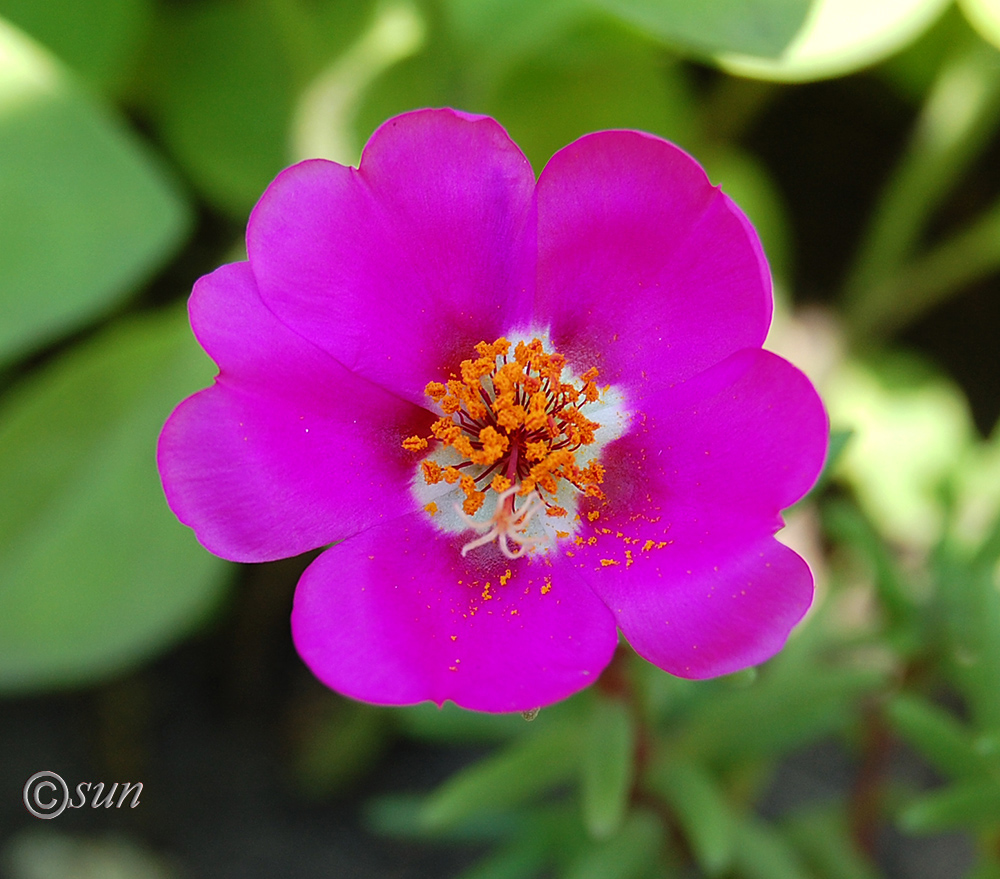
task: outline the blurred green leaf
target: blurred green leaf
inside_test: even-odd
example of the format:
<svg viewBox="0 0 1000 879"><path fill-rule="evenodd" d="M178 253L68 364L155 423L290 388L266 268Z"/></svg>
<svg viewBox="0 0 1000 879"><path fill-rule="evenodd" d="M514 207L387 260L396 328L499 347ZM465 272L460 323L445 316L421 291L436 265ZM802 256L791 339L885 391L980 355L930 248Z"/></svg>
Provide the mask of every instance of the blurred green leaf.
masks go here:
<svg viewBox="0 0 1000 879"><path fill-rule="evenodd" d="M996 855L991 855L987 853L981 853L979 862L976 865L967 875L966 879L1000 879L1000 861Z"/></svg>
<svg viewBox="0 0 1000 879"><path fill-rule="evenodd" d="M1000 49L1000 0L959 0L959 6L974 26L984 38Z"/></svg>
<svg viewBox="0 0 1000 879"><path fill-rule="evenodd" d="M711 773L678 753L648 772L646 782L667 800L682 826L699 867L709 876L719 876L729 870L733 857L734 831L731 811Z"/></svg>
<svg viewBox="0 0 1000 879"><path fill-rule="evenodd" d="M1000 780L995 778L955 784L941 791L922 796L902 810L898 818L901 829L913 833L933 833L956 829L967 829L971 827L995 827L1000 818Z"/></svg>
<svg viewBox="0 0 1000 879"><path fill-rule="evenodd" d="M22 354L109 309L164 260L180 242L189 224L187 208L155 163L117 118L74 86L57 64L18 32L0 21L0 265L4 266L0 282L0 364Z"/></svg>
<svg viewBox="0 0 1000 879"><path fill-rule="evenodd" d="M536 876L540 873L545 861L545 854L541 846L530 842L509 847L487 857L471 868L459 874L457 879L529 879Z"/></svg>
<svg viewBox="0 0 1000 879"><path fill-rule="evenodd" d="M935 561L935 576L938 582L937 607L942 613L948 643L946 657L951 674L966 699L974 725L994 733L1000 732L1000 658L1000 596L992 571L973 568L945 553Z"/></svg>
<svg viewBox="0 0 1000 879"><path fill-rule="evenodd" d="M860 554L871 567L881 607L886 614L894 645L908 652L912 649L923 649L921 628L917 604L909 593L898 561L867 518L853 503L843 499L827 500L822 508L823 522L827 533L834 539L845 544Z"/></svg>
<svg viewBox="0 0 1000 879"><path fill-rule="evenodd" d="M734 864L737 874L746 879L814 879L801 863L797 853L778 831L761 821L747 816L735 823Z"/></svg>
<svg viewBox="0 0 1000 879"><path fill-rule="evenodd" d="M422 815L423 823L429 828L441 828L460 823L483 813L498 812L533 798L575 775L581 758L582 736L578 725L562 722L551 722L527 737L521 738L492 755L457 773L427 798Z"/></svg>
<svg viewBox="0 0 1000 879"><path fill-rule="evenodd" d="M228 567L199 547L190 531L176 521L164 502L155 463L156 436L171 408L186 394L209 383L213 368L192 338L182 311L174 311L120 324L70 352L14 389L0 412L0 586L0 689L10 692L87 683L140 662L191 630L218 603Z"/></svg>
<svg viewBox="0 0 1000 879"><path fill-rule="evenodd" d="M854 262L845 279L843 297L850 330L858 337L873 337L900 329L943 296L944 290L900 288L896 275L914 255L932 214L972 162L984 151L1000 123L1000 66L995 49L968 33L961 35L938 70L906 149L879 197ZM948 275L947 267L934 266L934 270Z"/></svg>
<svg viewBox="0 0 1000 879"><path fill-rule="evenodd" d="M688 47L700 53L736 52L778 58L791 43L806 21L812 0L700 0L694 3L689 0L596 0L597 4L654 37L670 44Z"/></svg>
<svg viewBox="0 0 1000 879"><path fill-rule="evenodd" d="M565 879L628 879L645 876L656 861L659 853L664 845L664 835L662 825L652 814L645 812L633 812L621 827L616 835L604 841L593 844L577 857L564 874Z"/></svg>
<svg viewBox="0 0 1000 879"><path fill-rule="evenodd" d="M824 397L833 424L839 429L852 429L855 433L840 458L837 473L850 484L863 508L882 534L905 545L927 549L940 538L946 518L940 488L955 472L957 463L972 443L973 429L966 399L960 389L916 359L896 353L871 364L845 362L827 381Z"/></svg>
<svg viewBox="0 0 1000 879"><path fill-rule="evenodd" d="M796 810L784 824L785 835L793 843L808 867L812 868L820 879L878 879L880 872L858 851L845 816L839 807L821 807L804 810Z"/></svg>
<svg viewBox="0 0 1000 879"><path fill-rule="evenodd" d="M271 180L291 160L291 127L297 96L318 73L344 50L367 22L370 4L343 0L326 0L314 3L255 0L239 3L211 0L202 3L177 5L163 9L157 27L159 38L157 63L153 65L152 110L166 143L209 199L242 221Z"/></svg>
<svg viewBox="0 0 1000 879"><path fill-rule="evenodd" d="M717 59L724 69L737 75L789 82L807 81L843 75L885 59L918 37L944 10L951 0L879 0L873 4L853 0L814 0L804 25L782 51L769 53L743 49L729 49Z"/></svg>
<svg viewBox="0 0 1000 879"><path fill-rule="evenodd" d="M121 89L145 30L151 20L152 0L44 0L0 0L0 15L43 44L88 82L104 90L117 91Z"/></svg>
<svg viewBox="0 0 1000 879"><path fill-rule="evenodd" d="M390 718L387 711L365 704L324 694L321 715L306 722L305 732L295 752L292 769L298 789L313 797L323 797L340 792L368 770L383 753L389 743Z"/></svg>
<svg viewBox="0 0 1000 879"><path fill-rule="evenodd" d="M587 740L584 748L582 770L582 802L585 825L593 837L601 839L611 836L619 829L626 813L634 776L635 733L633 720L627 705L620 701L597 697L594 702L588 721Z"/></svg>
<svg viewBox="0 0 1000 879"><path fill-rule="evenodd" d="M691 147L697 140L695 104L678 67L659 58L648 46L615 28L583 26L544 46L544 50L511 69L486 101L485 111L498 118L531 161L538 173L554 152L584 134L604 129L631 128L649 131Z"/></svg>
<svg viewBox="0 0 1000 879"><path fill-rule="evenodd" d="M406 0L397 0L390 4L380 4L371 25L350 48L336 58L306 88L297 101L292 136L292 156L296 161L311 158L324 158L344 164L358 165L361 149L354 137L352 123L360 102L371 83L384 71L400 61L418 52L425 38L426 24L417 7Z"/></svg>
<svg viewBox="0 0 1000 879"><path fill-rule="evenodd" d="M716 691L712 698L692 706L682 735L685 752L711 760L731 761L773 756L843 728L860 709L860 698L884 684L884 674L874 669L825 668L808 661L786 665L784 673L777 675L770 670L762 675L758 684L744 690Z"/></svg>
<svg viewBox="0 0 1000 879"><path fill-rule="evenodd" d="M449 32L461 48L473 68L466 73L480 85L488 83L508 66L538 52L561 33L589 15L587 0L445 0L444 7Z"/></svg>
<svg viewBox="0 0 1000 879"><path fill-rule="evenodd" d="M990 769L990 764L974 747L972 735L960 722L942 709L919 697L903 694L895 697L889 705L887 711L888 717L899 734L925 757L937 770L950 777L961 778L977 778Z"/></svg>
<svg viewBox="0 0 1000 879"><path fill-rule="evenodd" d="M153 112L165 142L201 190L214 203L242 221L270 181L287 161L287 133L290 125L295 91L295 74L278 33L263 3L234 3L221 1L165 7L156 28L160 35L158 60L153 66Z"/></svg>
<svg viewBox="0 0 1000 879"><path fill-rule="evenodd" d="M407 839L436 840L479 843L506 840L524 831L525 815L508 813L500 814L481 811L471 815L467 819L446 825L430 825L425 818L427 796L407 794L389 794L371 799L366 803L365 812L366 823L375 833Z"/></svg>

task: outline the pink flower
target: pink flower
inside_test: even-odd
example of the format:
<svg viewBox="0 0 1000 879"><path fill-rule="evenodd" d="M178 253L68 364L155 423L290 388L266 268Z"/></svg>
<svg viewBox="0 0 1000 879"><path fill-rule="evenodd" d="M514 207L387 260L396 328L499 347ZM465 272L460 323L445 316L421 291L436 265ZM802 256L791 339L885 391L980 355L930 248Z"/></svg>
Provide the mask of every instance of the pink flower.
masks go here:
<svg viewBox="0 0 1000 879"><path fill-rule="evenodd" d="M196 283L189 307L194 334L220 367L216 383L181 403L164 427L157 454L168 502L209 551L239 562L274 560L340 541L312 562L298 585L292 616L293 638L303 659L324 683L350 697L387 705L450 700L472 710L517 711L552 703L592 683L613 656L619 628L640 655L676 676L702 678L733 672L773 656L812 601L812 577L804 561L774 539L783 509L804 495L821 469L827 442L827 416L807 378L762 346L772 313L770 276L757 236L743 214L686 153L655 136L623 130L587 135L556 154L536 181L527 160L494 120L447 110L422 110L390 119L371 137L358 170L319 160L303 162L277 176L248 222L248 261L224 266Z"/></svg>

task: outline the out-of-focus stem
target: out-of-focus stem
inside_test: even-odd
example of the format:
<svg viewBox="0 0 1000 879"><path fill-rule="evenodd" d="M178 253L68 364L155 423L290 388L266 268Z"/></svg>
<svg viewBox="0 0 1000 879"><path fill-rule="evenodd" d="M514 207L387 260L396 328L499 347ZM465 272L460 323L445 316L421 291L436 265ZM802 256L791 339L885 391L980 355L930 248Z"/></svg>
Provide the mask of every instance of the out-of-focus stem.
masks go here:
<svg viewBox="0 0 1000 879"><path fill-rule="evenodd" d="M867 335L885 335L898 330L920 317L954 293L1000 269L1000 201L963 230L914 261L874 289L872 296L876 303L882 302L893 307L871 312L863 332Z"/></svg>
<svg viewBox="0 0 1000 879"><path fill-rule="evenodd" d="M371 26L349 49L322 72L303 93L298 104L292 131L292 155L296 160L315 157L327 158L346 164L357 162L358 149L349 128L359 98L372 81L387 68L419 50L425 38L425 24L416 7L406 1L381 5Z"/></svg>
<svg viewBox="0 0 1000 879"><path fill-rule="evenodd" d="M1000 53L979 41L943 65L919 117L908 148L881 197L855 263L845 282L843 300L849 328L856 337L868 336L893 323L891 315L905 304L908 293L897 284L889 283L913 251L932 211L938 206L956 180L985 145L1000 119Z"/></svg>

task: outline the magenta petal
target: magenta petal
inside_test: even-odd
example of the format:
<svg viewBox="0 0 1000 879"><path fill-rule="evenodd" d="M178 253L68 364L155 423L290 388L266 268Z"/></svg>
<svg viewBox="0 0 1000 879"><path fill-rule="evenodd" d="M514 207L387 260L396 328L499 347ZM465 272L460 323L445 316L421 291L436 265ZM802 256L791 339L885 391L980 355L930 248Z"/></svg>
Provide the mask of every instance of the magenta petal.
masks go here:
<svg viewBox="0 0 1000 879"><path fill-rule="evenodd" d="M170 417L159 440L158 461L168 501L180 520L194 529L200 541L212 552L236 561L261 561L287 557L346 536L373 523L411 511L415 505L407 488L414 472L412 455L400 448L400 436L427 429L430 414L345 371L334 359L281 325L261 303L247 264L224 266L197 283L189 307L198 339L221 367L215 385L185 400Z"/></svg>
<svg viewBox="0 0 1000 879"><path fill-rule="evenodd" d="M323 553L306 571L296 591L292 622L296 648L315 674L331 688L358 699L387 705L450 700L465 708L493 712L521 711L553 703L592 683L611 658L618 639L612 614L580 580L567 575L561 564L551 568L543 562L508 563L499 556L460 557L461 538L444 538L419 514L374 527Z"/></svg>
<svg viewBox="0 0 1000 879"><path fill-rule="evenodd" d="M533 172L526 158L495 121L447 110L422 110L391 119L372 136L357 170L317 159L287 169L271 185L252 214L248 230L248 254L264 300L280 319L333 355L350 370L421 404L426 382L439 379L471 353L476 342L494 340L512 325L526 323L534 279Z"/></svg>
<svg viewBox="0 0 1000 879"><path fill-rule="evenodd" d="M722 542L691 543L692 534L678 535L677 542L666 549L648 554L660 558L635 564L632 577L648 577L655 570L654 578L637 589L625 579L601 580L601 588L626 638L638 654L670 673L687 678L707 678L737 671L767 660L782 648L793 626L800 621L812 601L813 581L808 566L798 555L768 535L754 540L740 537Z"/></svg>
<svg viewBox="0 0 1000 879"><path fill-rule="evenodd" d="M771 289L769 271L757 235L733 201L711 185L701 167L680 148L646 133L623 131L589 134L555 154L538 180L539 271L537 309L550 322L554 343L584 369L597 363L603 380L635 387L634 398L692 376L745 347L760 347L765 337L771 317Z"/></svg>
<svg viewBox="0 0 1000 879"><path fill-rule="evenodd" d="M808 380L791 365L770 352L754 349L739 353L687 383L645 399L631 433L611 446L605 458L607 503L594 505L577 545L570 550L572 562L616 614L620 628L637 651L670 672L689 678L722 674L761 661L777 651L811 602L812 578L804 562L770 536L781 526L779 511L799 499L813 483L824 461L828 432L824 409Z"/></svg>

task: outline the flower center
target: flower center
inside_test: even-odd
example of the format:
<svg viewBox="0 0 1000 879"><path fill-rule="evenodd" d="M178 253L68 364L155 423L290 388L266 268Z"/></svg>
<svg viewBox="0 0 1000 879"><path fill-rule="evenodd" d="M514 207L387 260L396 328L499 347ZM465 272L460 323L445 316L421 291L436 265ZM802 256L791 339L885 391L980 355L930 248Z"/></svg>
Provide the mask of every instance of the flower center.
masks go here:
<svg viewBox="0 0 1000 879"><path fill-rule="evenodd" d="M420 464L424 484L457 484L464 496L459 512L467 526L486 533L464 546L462 555L495 539L506 557L519 558L540 540L526 535L530 520L539 513L555 518L569 516L560 499L567 487L573 492L601 498L604 469L595 456L583 467L577 457L595 443L600 424L586 417L583 410L599 401L602 393L596 384L597 368L591 368L576 380L564 379L565 357L547 351L539 338L513 345L503 337L492 343L480 342L474 347L479 357L460 362L460 375L452 375L446 383L430 382L424 391L444 414L431 427L431 437L410 436L401 443L405 449L419 453L436 441L451 452L445 461L427 457ZM483 507L490 492L496 496L493 516L484 523L471 518ZM428 510L433 514L437 506L429 503Z"/></svg>

